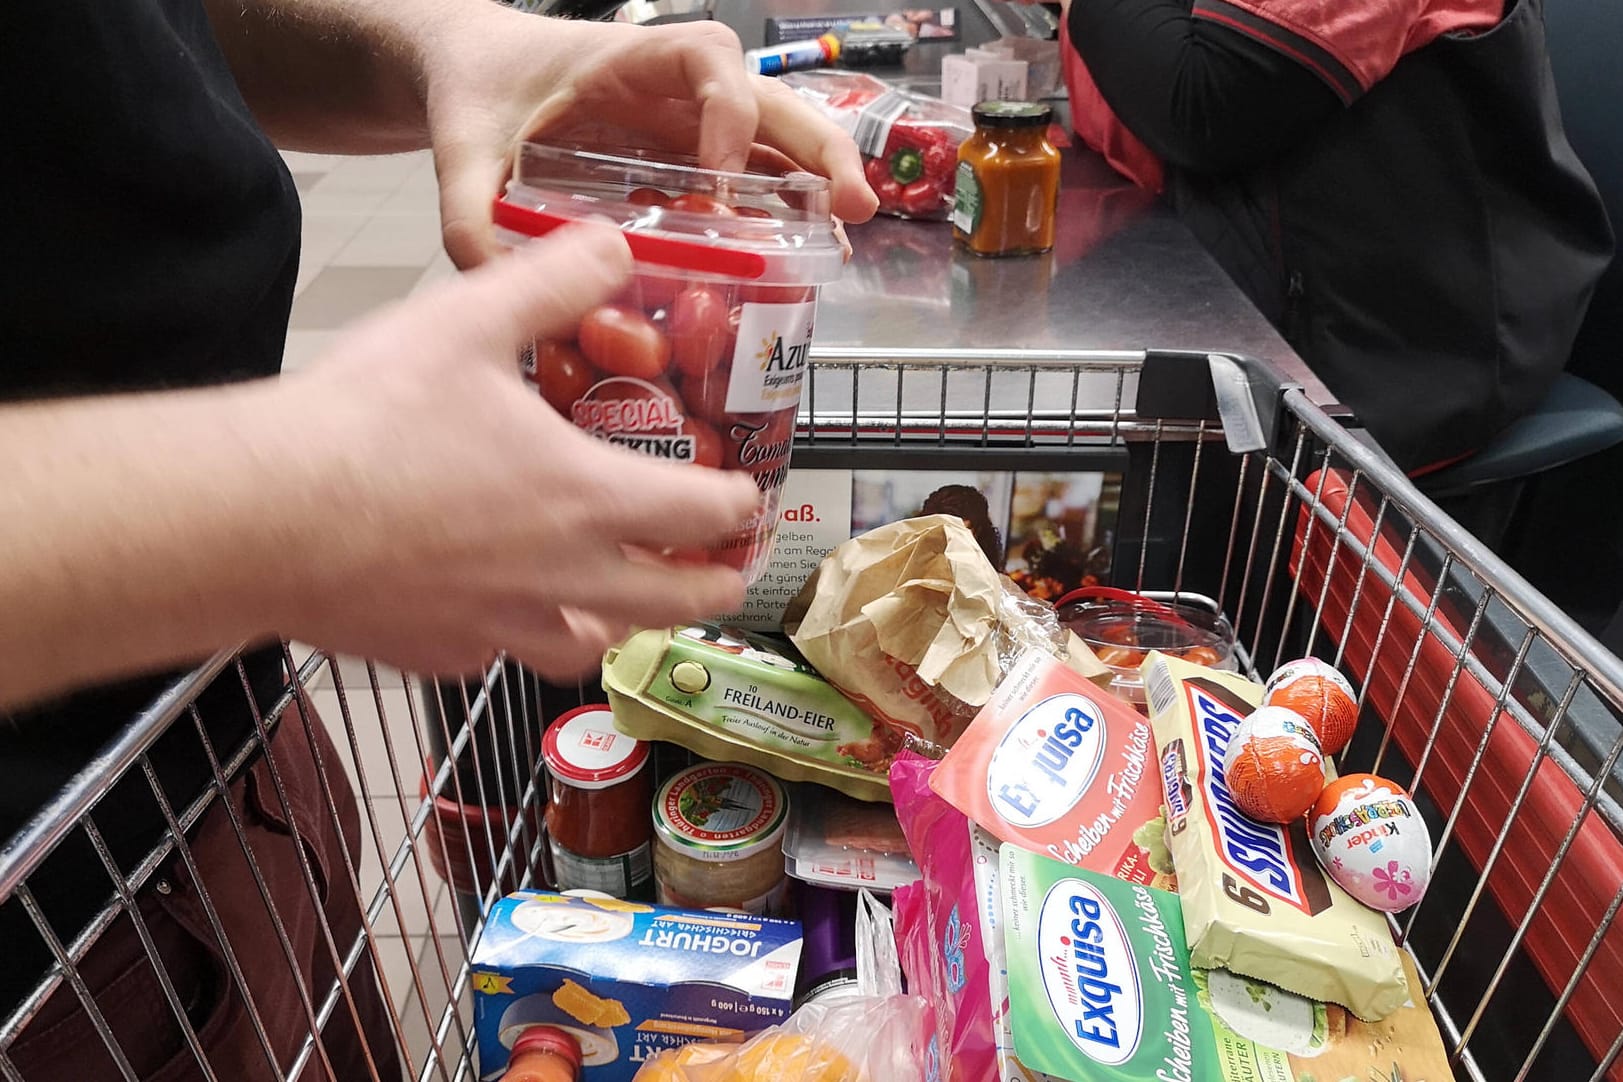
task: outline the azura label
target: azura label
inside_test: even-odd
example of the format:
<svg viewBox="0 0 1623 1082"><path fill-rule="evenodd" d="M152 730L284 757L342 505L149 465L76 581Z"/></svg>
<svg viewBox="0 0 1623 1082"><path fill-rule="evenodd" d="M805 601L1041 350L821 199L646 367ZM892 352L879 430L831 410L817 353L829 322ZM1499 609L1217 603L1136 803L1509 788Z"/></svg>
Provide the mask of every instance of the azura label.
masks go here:
<svg viewBox="0 0 1623 1082"><path fill-rule="evenodd" d="M742 305L726 400L726 410L731 413L773 412L793 407L799 402L802 383L811 345L816 306L815 302L781 303L752 303Z"/></svg>
<svg viewBox="0 0 1623 1082"><path fill-rule="evenodd" d="M1011 726L995 748L987 768L987 795L993 809L1008 823L1025 828L1043 826L1059 820L1077 804L1096 779L1108 745L1105 718L1096 705L1078 694L1058 694L1035 704Z"/></svg>
<svg viewBox="0 0 1623 1082"><path fill-rule="evenodd" d="M1104 1066L1118 1066L1132 1059L1138 1048L1143 1031L1144 1007L1138 967L1126 928L1107 899L1093 887L1075 878L1055 884L1042 903L1038 925L1038 946L1044 984L1053 1013L1076 1048Z"/></svg>

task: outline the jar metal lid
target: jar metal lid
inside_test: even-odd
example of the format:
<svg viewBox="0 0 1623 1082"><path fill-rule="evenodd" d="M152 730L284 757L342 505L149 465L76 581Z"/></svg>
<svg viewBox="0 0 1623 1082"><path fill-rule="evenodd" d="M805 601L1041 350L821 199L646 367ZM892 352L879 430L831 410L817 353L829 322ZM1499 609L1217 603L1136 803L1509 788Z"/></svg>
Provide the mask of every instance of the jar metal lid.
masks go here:
<svg viewBox="0 0 1623 1082"><path fill-rule="evenodd" d="M725 764L701 764L673 776L660 787L653 806L654 826L661 842L676 851L697 860L721 862L738 860L780 844L787 824L788 799L785 790L775 779L746 765Z"/></svg>
<svg viewBox="0 0 1623 1082"><path fill-rule="evenodd" d="M976 104L971 111L976 125L1000 128L1046 127L1052 121L1052 108L1046 104L1034 102L992 100Z"/></svg>
<svg viewBox="0 0 1623 1082"><path fill-rule="evenodd" d="M547 730L543 739L543 754L548 769L555 778L576 788L592 790L608 788L634 776L646 765L649 755L648 744L616 731L610 709L601 705L586 705L560 716Z"/></svg>

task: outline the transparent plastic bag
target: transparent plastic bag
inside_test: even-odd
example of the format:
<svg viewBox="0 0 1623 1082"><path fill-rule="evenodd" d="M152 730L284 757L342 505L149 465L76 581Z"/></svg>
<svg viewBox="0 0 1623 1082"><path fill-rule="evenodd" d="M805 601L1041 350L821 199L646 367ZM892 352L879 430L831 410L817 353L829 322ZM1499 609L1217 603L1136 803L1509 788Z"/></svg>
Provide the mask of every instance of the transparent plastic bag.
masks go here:
<svg viewBox="0 0 1623 1082"><path fill-rule="evenodd" d="M904 994L889 910L866 891L861 893L857 919L859 996L804 1004L787 1022L759 1033L742 1044L698 1043L663 1052L644 1063L634 1082L926 1082L928 1045L931 1034L930 1006L922 997Z"/></svg>

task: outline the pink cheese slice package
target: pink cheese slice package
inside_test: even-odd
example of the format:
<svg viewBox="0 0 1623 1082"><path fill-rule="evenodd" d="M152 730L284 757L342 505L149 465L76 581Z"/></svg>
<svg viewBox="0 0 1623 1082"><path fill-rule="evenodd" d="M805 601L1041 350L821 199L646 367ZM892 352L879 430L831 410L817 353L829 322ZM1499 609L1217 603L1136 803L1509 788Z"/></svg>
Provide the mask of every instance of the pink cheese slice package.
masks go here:
<svg viewBox="0 0 1623 1082"><path fill-rule="evenodd" d="M893 760L889 778L898 818L923 878L894 892L893 899L898 950L912 994L925 996L935 1008L936 1032L928 1077L946 1082L998 1082L998 1069L990 995L990 976L972 868L971 829L967 817L931 790L929 780L938 763L905 749Z"/></svg>
<svg viewBox="0 0 1623 1082"><path fill-rule="evenodd" d="M1029 651L1018 661L967 730L934 771L930 783L933 790L997 838L1069 864L1143 885L1163 885L1145 842L1147 828L1160 826L1161 792L1155 770L1155 749L1149 720L1118 699L1040 651Z"/></svg>

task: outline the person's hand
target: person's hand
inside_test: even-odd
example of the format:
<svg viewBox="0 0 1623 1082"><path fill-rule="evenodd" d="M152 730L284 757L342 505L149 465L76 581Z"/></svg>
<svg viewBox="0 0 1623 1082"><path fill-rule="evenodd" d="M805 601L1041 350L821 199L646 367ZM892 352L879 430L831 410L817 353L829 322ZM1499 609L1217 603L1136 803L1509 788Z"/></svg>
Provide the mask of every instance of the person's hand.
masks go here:
<svg viewBox="0 0 1623 1082"><path fill-rule="evenodd" d="M672 564L652 552L697 548L719 540L754 511L760 493L746 476L655 462L590 438L554 411L519 375L516 356L522 342L569 333L586 310L610 298L628 278L631 256L617 231L599 226L574 227L386 310L348 331L310 371L286 378L274 391L296 453L305 461L340 461L344 468L291 517L314 559L298 605L279 617L278 631L330 650L374 657L411 671L451 675L478 670L502 649L550 679L571 678L590 668L632 626L666 626L735 609L743 598L742 578L729 568Z"/></svg>
<svg viewBox="0 0 1623 1082"><path fill-rule="evenodd" d="M424 45L428 126L441 188L441 212L446 250L458 267L472 268L497 251L490 220L491 204L511 168L513 149L528 136L575 136L593 127L621 128L676 151L696 152L704 167L735 171L764 158L830 178L835 216L850 222L866 221L877 210L877 200L866 182L859 153L850 137L779 81L746 74L737 35L716 21L653 27L543 19L494 4L473 4Z"/></svg>

